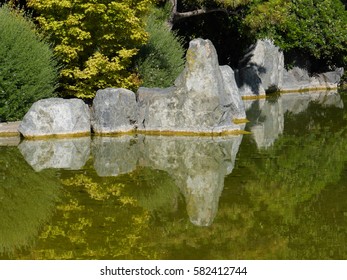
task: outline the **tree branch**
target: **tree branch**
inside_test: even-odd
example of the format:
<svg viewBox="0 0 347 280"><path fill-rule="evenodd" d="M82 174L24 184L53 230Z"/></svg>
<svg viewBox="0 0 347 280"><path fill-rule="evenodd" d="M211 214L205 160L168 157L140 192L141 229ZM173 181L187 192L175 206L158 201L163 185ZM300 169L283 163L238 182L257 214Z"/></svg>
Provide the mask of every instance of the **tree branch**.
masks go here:
<svg viewBox="0 0 347 280"><path fill-rule="evenodd" d="M229 12L224 8L200 8L202 9L197 9L192 11L184 12L178 12L176 11L173 15L173 22L186 18L200 15L205 14L216 12L223 12L229 14Z"/></svg>
<svg viewBox="0 0 347 280"><path fill-rule="evenodd" d="M187 18L215 12L222 12L228 14L232 14L234 13L224 8L217 7L215 8L205 8L205 7L198 9L190 11L184 12L178 12L177 9L177 0L170 0L171 4L172 4L171 15L169 19L168 24L170 28L171 29L176 22Z"/></svg>

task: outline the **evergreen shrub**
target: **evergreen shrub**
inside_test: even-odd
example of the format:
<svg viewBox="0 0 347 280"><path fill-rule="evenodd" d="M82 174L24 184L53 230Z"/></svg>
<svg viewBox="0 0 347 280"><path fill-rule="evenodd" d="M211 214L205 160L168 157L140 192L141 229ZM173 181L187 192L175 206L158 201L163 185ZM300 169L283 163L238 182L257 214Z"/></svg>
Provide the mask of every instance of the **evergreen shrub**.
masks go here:
<svg viewBox="0 0 347 280"><path fill-rule="evenodd" d="M164 9L159 10L155 8L149 16L147 20L147 26L146 30L149 35L149 39L147 43L140 51L137 62L138 70L142 82L142 86L149 87L168 87L173 85L174 81L184 68L184 60L185 50L183 47L182 40L176 34L176 33L170 30L167 24L167 15L165 15L166 10Z"/></svg>
<svg viewBox="0 0 347 280"><path fill-rule="evenodd" d="M17 120L21 119L33 103L37 100L53 96L56 84L57 70L57 66L54 60L52 52L49 45L41 38L37 34L31 21L19 11L11 9L8 5L4 5L0 7L0 122Z"/></svg>

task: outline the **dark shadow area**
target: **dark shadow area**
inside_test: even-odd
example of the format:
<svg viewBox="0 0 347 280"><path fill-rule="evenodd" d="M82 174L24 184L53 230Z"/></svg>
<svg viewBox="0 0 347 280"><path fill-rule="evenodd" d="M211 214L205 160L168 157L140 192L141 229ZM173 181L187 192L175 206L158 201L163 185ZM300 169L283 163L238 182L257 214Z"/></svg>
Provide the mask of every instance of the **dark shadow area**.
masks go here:
<svg viewBox="0 0 347 280"><path fill-rule="evenodd" d="M246 87L250 88L252 92L256 95L260 95L260 88L262 81L258 74L265 74L267 69L250 61L254 55L253 54L256 45L254 44L246 49L246 54L240 60L238 64L238 68L235 72L235 77L238 88Z"/></svg>
<svg viewBox="0 0 347 280"><path fill-rule="evenodd" d="M231 17L224 13L220 12L215 12L185 19L178 22L174 25L173 29L178 32L178 35L182 37L186 48L187 48L190 41L195 38L202 38L211 40L217 51L220 65L228 65L235 69L237 68L238 64L244 53L244 50L248 48L254 42L249 39L243 37L238 28L240 25L240 19L235 16Z"/></svg>

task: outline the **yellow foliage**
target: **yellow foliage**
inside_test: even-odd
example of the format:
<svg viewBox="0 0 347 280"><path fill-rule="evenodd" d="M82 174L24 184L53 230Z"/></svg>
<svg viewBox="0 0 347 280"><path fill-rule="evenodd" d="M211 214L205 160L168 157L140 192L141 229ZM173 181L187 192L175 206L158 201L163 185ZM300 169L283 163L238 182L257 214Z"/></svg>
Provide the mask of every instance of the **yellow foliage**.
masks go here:
<svg viewBox="0 0 347 280"><path fill-rule="evenodd" d="M98 89L108 87L121 87L131 89L138 87L138 78L131 69L132 58L137 54L139 47L147 42L148 36L145 31L143 19L154 0L122 0L118 1L84 0L28 0L28 6L34 9L38 15L36 19L42 29L54 43L54 51L63 64L63 68L60 74L61 84L66 95L84 98L93 98Z"/></svg>

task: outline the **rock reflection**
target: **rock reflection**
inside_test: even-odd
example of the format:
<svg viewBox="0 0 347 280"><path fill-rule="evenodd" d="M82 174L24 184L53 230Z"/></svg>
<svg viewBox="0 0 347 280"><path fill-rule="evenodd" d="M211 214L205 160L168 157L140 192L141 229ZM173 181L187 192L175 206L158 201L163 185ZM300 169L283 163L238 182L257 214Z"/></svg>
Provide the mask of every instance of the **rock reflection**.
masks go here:
<svg viewBox="0 0 347 280"><path fill-rule="evenodd" d="M201 226L207 226L211 224L217 212L219 199L224 185L224 177L232 172L237 152L242 139L242 135L237 136L212 138L206 137L197 138L187 137L144 137L140 143L142 152L140 161L142 165L166 171L175 181L186 200L187 210L190 219L193 224Z"/></svg>
<svg viewBox="0 0 347 280"><path fill-rule="evenodd" d="M138 150L137 139L132 136L124 135L126 136L114 137L94 137L92 143L92 152L94 159L94 167L97 173L100 177L109 176L117 176L121 174L129 173L135 170L137 165L138 157Z"/></svg>
<svg viewBox="0 0 347 280"><path fill-rule="evenodd" d="M59 139L50 139L30 141L31 140L24 140L18 147L27 162L32 166L35 171L39 171L50 168L57 168L75 170L81 169L85 164L89 157L90 153L90 137L83 137L81 138Z"/></svg>
<svg viewBox="0 0 347 280"><path fill-rule="evenodd" d="M127 135L118 137L94 137L92 141L92 153L94 160L94 167L99 177L110 176L115 176L132 172L139 166L148 167L167 172L174 180L185 198L190 219L193 224L201 226L207 226L211 224L217 212L219 198L224 186L224 177L232 172L239 147L242 140L242 135L223 137L201 137L147 136L131 136ZM79 169L84 166L89 156L90 138L85 138L73 139L53 140L23 141L18 147L29 164L37 171L49 168Z"/></svg>
<svg viewBox="0 0 347 280"><path fill-rule="evenodd" d="M287 112L295 115L304 112L312 102L319 104L323 107L328 107L333 106L339 108L343 108L343 102L339 94L335 91L328 92L324 91L316 91L318 92L300 93L289 93L280 95L276 100L265 100L246 101L247 117L250 121L248 128L252 133L254 139L259 149L266 149L272 146L276 140L284 132L284 116Z"/></svg>

